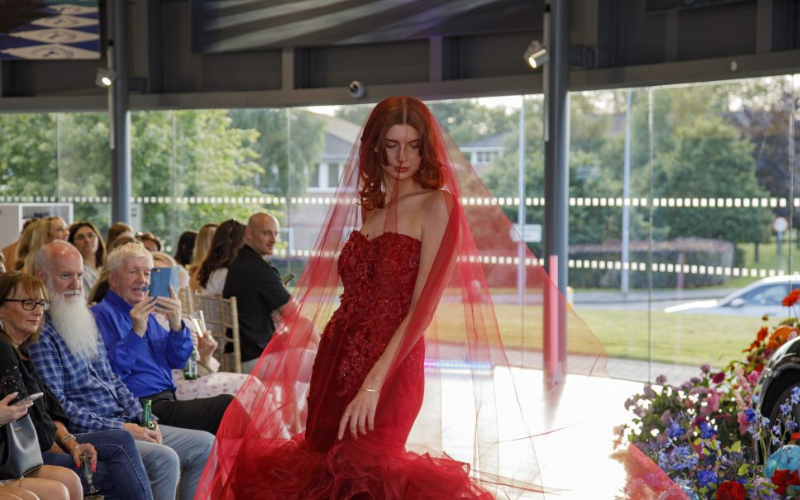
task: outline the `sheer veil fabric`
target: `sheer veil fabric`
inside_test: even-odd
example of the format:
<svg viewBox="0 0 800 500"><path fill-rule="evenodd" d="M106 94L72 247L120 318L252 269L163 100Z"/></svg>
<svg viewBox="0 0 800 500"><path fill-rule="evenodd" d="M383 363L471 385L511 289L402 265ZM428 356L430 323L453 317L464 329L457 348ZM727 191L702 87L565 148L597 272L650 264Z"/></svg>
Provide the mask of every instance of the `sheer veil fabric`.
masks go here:
<svg viewBox="0 0 800 500"><path fill-rule="evenodd" d="M271 498L287 498L283 488L288 484L297 498L350 498L367 490L348 490L338 481L333 490L321 488L331 468L358 482L358 476L376 469L413 470L421 463L431 488L432 498L455 498L456 493L436 492L437 473L469 476L469 492L457 498L546 498L552 490L545 469L536 458L539 439L575 447L569 425L560 426L556 419L541 427L542 411L518 377L524 365L537 366L543 354L545 294L551 294L567 311L570 370L589 375L605 375L605 351L586 325L571 312L538 261L519 240L509 220L455 145L425 107L415 98L397 97L381 102L372 113L380 118L387 106L421 106L428 130L419 130L423 149L437 161L420 169L437 169L441 175L439 214L447 219L444 235L434 239L407 233L420 224L408 218L403 199L393 200L391 179L381 188L385 201L381 219L371 219L360 194L370 181L365 156L379 153L376 144L392 118L369 119L353 148L314 249L294 291L294 299L256 367L224 417L196 499ZM384 238L374 246L386 252L375 259L390 258L394 246L412 247L418 242L424 253L434 246L432 265L421 264L411 301L395 335L399 342L382 393L378 411L389 416L408 410L386 393L394 378L408 377L404 362L424 351L424 396L404 448L388 441L344 438L331 446L339 454L309 446L307 433L331 412L338 424L342 408L313 408L307 401L320 334L338 307L343 290L339 272L343 250ZM366 328L393 313L382 296L368 294L358 297L357 309L365 312ZM367 498L405 498L403 477L391 484L377 473L384 490ZM336 378L314 386L333 394L341 389ZM322 463L329 470L321 472L306 459ZM358 232L367 219L370 223L369 234ZM347 446L357 447L345 459ZM292 462L296 468L283 469L285 462Z"/></svg>

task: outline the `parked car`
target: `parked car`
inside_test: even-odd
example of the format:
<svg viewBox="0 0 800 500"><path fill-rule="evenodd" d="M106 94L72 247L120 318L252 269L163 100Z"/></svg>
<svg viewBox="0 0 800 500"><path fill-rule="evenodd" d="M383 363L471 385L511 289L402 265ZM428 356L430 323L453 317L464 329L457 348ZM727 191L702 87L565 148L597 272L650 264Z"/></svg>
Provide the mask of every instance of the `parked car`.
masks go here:
<svg viewBox="0 0 800 500"><path fill-rule="evenodd" d="M759 318L766 315L775 318L785 317L793 314L781 304L783 299L791 290L800 289L800 276L791 275L766 278L754 282L718 300L704 300L685 303L665 308L664 313L680 313L748 316L754 318Z"/></svg>

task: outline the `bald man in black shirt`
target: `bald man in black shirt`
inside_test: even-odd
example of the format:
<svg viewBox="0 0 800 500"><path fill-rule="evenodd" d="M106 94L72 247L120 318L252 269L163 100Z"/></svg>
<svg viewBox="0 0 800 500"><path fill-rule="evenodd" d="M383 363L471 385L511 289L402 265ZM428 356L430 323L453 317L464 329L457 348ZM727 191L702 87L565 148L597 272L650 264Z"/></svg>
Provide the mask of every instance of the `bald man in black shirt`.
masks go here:
<svg viewBox="0 0 800 500"><path fill-rule="evenodd" d="M273 310L281 313L291 297L282 282L278 271L263 258L272 255L275 243L279 240L279 222L273 216L263 213L257 213L250 217L245 231L244 244L229 267L222 295L226 298L236 297L240 331L242 369L243 373L249 373L255 366L263 350L273 335L275 326L272 319Z"/></svg>

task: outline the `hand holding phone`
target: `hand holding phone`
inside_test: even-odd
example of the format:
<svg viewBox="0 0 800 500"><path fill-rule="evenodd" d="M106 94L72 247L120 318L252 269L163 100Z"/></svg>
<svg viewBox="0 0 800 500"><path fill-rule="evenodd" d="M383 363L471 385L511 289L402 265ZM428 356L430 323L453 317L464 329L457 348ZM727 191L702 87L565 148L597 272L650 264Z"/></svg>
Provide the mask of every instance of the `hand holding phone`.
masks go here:
<svg viewBox="0 0 800 500"><path fill-rule="evenodd" d="M31 403L40 398L44 396L43 392L39 392L30 395L14 403L14 405L22 405L31 402Z"/></svg>
<svg viewBox="0 0 800 500"><path fill-rule="evenodd" d="M179 268L175 267L170 268L154 267L151 271L149 294L152 297L170 297L169 287L172 286L173 290L177 291L179 288Z"/></svg>

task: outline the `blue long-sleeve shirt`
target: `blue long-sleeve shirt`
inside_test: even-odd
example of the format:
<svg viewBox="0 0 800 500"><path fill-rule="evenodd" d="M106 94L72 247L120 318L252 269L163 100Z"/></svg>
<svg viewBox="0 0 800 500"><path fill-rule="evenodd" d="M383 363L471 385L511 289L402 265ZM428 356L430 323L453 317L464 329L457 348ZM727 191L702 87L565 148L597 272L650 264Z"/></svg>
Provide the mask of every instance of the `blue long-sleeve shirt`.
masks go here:
<svg viewBox="0 0 800 500"><path fill-rule="evenodd" d="M92 360L76 356L68 347L58 332L54 328L48 314L39 340L29 348L31 358L39 375L58 400L70 420L70 430L77 433L90 432L121 428L124 423L137 422L141 417L142 408L138 400L128 389L117 374L112 371L102 339L98 339L98 356Z"/></svg>
<svg viewBox="0 0 800 500"><path fill-rule="evenodd" d="M132 307L110 289L104 299L92 309L107 351L111 366L135 396L140 398L176 388L172 378L171 369L180 369L184 367L192 352L193 346L190 332L183 323L180 331L171 332L162 327L151 314L148 318L148 323L145 335L141 337L133 331L130 313Z"/></svg>

